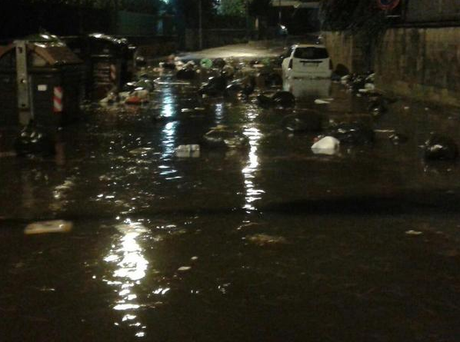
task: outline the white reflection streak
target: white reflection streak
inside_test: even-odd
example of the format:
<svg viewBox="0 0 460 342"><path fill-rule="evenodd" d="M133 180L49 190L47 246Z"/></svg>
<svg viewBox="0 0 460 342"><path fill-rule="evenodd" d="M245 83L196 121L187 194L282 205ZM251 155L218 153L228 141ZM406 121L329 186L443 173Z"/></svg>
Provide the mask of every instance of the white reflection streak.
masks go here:
<svg viewBox="0 0 460 342"><path fill-rule="evenodd" d="M223 103L217 103L215 107L215 119L216 125L218 125L222 124L223 118L223 107L224 107Z"/></svg>
<svg viewBox="0 0 460 342"><path fill-rule="evenodd" d="M261 195L265 192L262 190L256 189L253 180L257 171L259 166L258 149L259 142L262 136L261 132L257 127L253 126L254 127L248 127L244 130L244 134L248 137L250 146L248 157L248 162L246 166L242 171L244 179L244 183L246 192L245 197L245 204L243 208L249 211L253 211L257 209L252 203L256 201L261 199ZM253 111L249 111L247 115L248 119L252 121L257 116L257 112Z"/></svg>
<svg viewBox="0 0 460 342"><path fill-rule="evenodd" d="M161 143L163 147L163 151L161 159L164 161L169 160L173 155L175 151L176 146L176 139L177 131L176 133L178 122L171 122L166 124L162 132L162 139ZM160 165L161 171L159 175L163 177L167 180L176 179L175 175L177 172L177 170L169 165Z"/></svg>
<svg viewBox="0 0 460 342"><path fill-rule="evenodd" d="M124 223L115 227L122 233L118 244L113 245L109 253L103 260L109 263L114 264L116 268L113 274L112 280L105 280L108 284L117 288L119 297L113 310L125 312L121 322L126 322L129 326L139 328L145 328L141 323L136 320L137 317L136 312L140 307L134 289L135 285L139 285L146 274L149 262L144 256L144 249L138 244L137 240L142 234L146 232L146 228L140 224L127 219ZM146 334L142 331L136 331L136 336L142 337Z"/></svg>

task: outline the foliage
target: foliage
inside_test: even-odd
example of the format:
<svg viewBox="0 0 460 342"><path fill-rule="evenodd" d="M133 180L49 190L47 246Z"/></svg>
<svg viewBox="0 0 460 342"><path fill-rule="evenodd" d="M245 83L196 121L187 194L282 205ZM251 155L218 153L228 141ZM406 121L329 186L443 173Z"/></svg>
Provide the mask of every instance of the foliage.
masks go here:
<svg viewBox="0 0 460 342"><path fill-rule="evenodd" d="M377 41L380 36L384 33L388 25L385 12L379 9L375 0L322 0L320 6L320 10L323 30L348 30L363 37L365 42L370 44Z"/></svg>
<svg viewBox="0 0 460 342"><path fill-rule="evenodd" d="M378 8L376 0L322 0L320 6L321 15L324 29L333 30L345 30L358 31L369 28L369 26L374 26L375 22L380 22L385 19L384 12Z"/></svg>
<svg viewBox="0 0 460 342"><path fill-rule="evenodd" d="M247 15L247 10L250 16L267 16L270 7L271 7L272 0L220 0L220 2L218 13L222 15L233 16L237 17L238 16L243 17Z"/></svg>
<svg viewBox="0 0 460 342"><path fill-rule="evenodd" d="M218 9L218 13L223 15L230 16L237 16L242 17L246 15L246 3L245 5L246 0L220 0L220 3Z"/></svg>
<svg viewBox="0 0 460 342"><path fill-rule="evenodd" d="M113 9L144 13L152 14L156 14L159 10L165 6L164 2L161 0L18 0L15 2L27 5L38 5L42 4L53 5L60 5L78 7L92 8Z"/></svg>

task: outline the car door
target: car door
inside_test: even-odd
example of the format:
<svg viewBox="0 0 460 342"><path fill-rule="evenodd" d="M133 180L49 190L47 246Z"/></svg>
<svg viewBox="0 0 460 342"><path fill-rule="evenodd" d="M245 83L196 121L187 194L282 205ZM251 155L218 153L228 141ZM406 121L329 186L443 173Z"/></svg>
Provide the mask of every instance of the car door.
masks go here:
<svg viewBox="0 0 460 342"><path fill-rule="evenodd" d="M289 77L289 65L292 58L293 53L295 48L292 45L285 54L286 58L283 59L282 64L282 70L283 78L285 78Z"/></svg>

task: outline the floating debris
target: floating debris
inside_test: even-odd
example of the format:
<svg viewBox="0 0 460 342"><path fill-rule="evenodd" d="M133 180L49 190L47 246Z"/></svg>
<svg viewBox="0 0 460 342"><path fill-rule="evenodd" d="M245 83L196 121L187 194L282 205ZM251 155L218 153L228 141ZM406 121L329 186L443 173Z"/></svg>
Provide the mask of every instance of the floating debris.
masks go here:
<svg viewBox="0 0 460 342"><path fill-rule="evenodd" d="M183 266L177 269L179 270L176 270L182 272L189 271L191 268L191 266Z"/></svg>
<svg viewBox="0 0 460 342"><path fill-rule="evenodd" d="M404 233L407 235L411 235L416 236L424 234L421 231L409 230Z"/></svg>
<svg viewBox="0 0 460 342"><path fill-rule="evenodd" d="M313 102L316 104L329 104L332 102L324 99L317 99Z"/></svg>
<svg viewBox="0 0 460 342"><path fill-rule="evenodd" d="M339 140L335 138L330 136L326 136L314 143L311 148L314 154L332 155L336 154L339 150L340 145L340 141Z"/></svg>
<svg viewBox="0 0 460 342"><path fill-rule="evenodd" d="M175 152L175 156L177 157L184 158L189 157L196 158L200 156L200 145L196 144L191 144L187 145L180 145L176 148Z"/></svg>
<svg viewBox="0 0 460 342"><path fill-rule="evenodd" d="M446 136L442 136L438 134L432 134L430 138L425 142L424 149L424 158L431 161L436 160L449 160L451 161L457 159L458 155L458 148L456 142L451 138Z"/></svg>
<svg viewBox="0 0 460 342"><path fill-rule="evenodd" d="M17 155L18 154L14 151L10 151L6 152L0 152L0 158L12 157L16 157Z"/></svg>
<svg viewBox="0 0 460 342"><path fill-rule="evenodd" d="M26 235L40 234L55 233L66 233L71 231L73 226L72 222L60 220L53 220L51 221L47 221L37 222L27 225L24 231Z"/></svg>
<svg viewBox="0 0 460 342"><path fill-rule="evenodd" d="M281 244L285 244L288 242L287 241L284 237L280 236L275 236L264 234L256 234L254 235L246 236L245 239L254 244L259 246L276 245Z"/></svg>

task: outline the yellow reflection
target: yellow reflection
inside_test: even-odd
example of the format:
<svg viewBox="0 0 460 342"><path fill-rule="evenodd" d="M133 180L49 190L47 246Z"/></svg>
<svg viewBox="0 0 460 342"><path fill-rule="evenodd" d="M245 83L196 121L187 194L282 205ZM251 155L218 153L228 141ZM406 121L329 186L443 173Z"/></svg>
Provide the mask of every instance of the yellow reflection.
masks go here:
<svg viewBox="0 0 460 342"><path fill-rule="evenodd" d="M112 277L104 280L107 284L116 288L118 294L118 298L115 303L114 310L124 312L124 315L121 320L132 327L136 328L136 336L143 337L146 333L140 329L146 329L138 320L137 311L140 307L137 294L135 293L136 287L141 284L141 280L145 277L149 262L147 260L144 255L144 250L137 240L148 230L140 223L127 219L121 224L115 227L121 234L118 236L119 240L113 244L109 253L104 259L104 261L115 266Z"/></svg>

